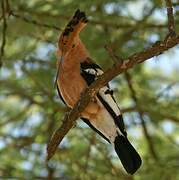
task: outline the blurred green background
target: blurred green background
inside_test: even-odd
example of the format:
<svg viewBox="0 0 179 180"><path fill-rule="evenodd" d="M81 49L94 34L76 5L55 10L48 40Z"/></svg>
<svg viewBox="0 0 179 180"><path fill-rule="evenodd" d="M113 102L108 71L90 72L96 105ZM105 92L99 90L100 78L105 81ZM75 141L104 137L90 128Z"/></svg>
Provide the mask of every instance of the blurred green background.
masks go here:
<svg viewBox="0 0 179 180"><path fill-rule="evenodd" d="M3 26L2 8L0 12L0 40L6 39L3 56L1 57L3 64L0 71L0 179L10 178L19 179L63 179L68 180L79 179L86 180L90 179L105 180L117 179L132 180L158 180L179 180L179 59L179 47L176 47L129 70L130 78L137 97L137 104L133 101L126 76L122 74L116 78L110 83L114 90L115 97L123 112L129 138L141 155L143 160L142 166L133 177L126 174L111 146L79 120L75 128L70 131L47 166L45 163L46 145L55 129L60 125L67 109L60 100L53 85L56 72L56 48L59 35L77 8L84 10L89 18L89 24L81 34L81 39L87 47L93 59L105 70L112 66L113 62L103 46L109 44L117 55L124 58L136 52L142 51L156 41L163 40L167 33L167 15L164 0L93 0L89 1L79 0L29 0L9 0L9 6L11 10L11 15L6 14L7 28L3 36ZM173 0L176 25L176 32L179 32L179 4L177 0ZM3 2L7 8L7 0Z"/></svg>

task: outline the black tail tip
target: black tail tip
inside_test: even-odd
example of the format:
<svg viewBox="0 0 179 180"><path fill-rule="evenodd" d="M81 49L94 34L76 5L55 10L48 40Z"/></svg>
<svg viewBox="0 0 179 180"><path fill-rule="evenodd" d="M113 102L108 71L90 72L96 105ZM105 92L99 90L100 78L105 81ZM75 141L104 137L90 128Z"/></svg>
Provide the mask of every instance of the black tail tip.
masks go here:
<svg viewBox="0 0 179 180"><path fill-rule="evenodd" d="M127 172L128 173L132 175L133 174L138 170L142 163L141 157L140 156L128 140L127 138L121 135L119 135L115 138L114 147L117 154L120 159L123 166Z"/></svg>

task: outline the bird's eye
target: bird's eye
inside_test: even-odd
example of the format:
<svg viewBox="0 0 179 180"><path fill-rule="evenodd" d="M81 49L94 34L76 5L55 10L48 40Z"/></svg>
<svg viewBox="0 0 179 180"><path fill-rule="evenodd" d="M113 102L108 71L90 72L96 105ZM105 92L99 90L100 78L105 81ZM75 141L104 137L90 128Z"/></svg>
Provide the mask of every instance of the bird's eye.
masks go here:
<svg viewBox="0 0 179 180"><path fill-rule="evenodd" d="M73 44L72 47L73 49L75 46L75 44Z"/></svg>

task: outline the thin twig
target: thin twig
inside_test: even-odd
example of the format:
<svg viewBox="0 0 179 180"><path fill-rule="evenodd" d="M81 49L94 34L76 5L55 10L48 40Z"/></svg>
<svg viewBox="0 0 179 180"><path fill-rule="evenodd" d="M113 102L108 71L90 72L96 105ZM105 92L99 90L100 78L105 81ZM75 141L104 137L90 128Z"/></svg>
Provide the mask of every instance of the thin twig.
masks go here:
<svg viewBox="0 0 179 180"><path fill-rule="evenodd" d="M86 159L85 160L86 162L84 166L84 172L87 173L88 169L89 160L91 153L92 146L95 144L96 138L95 134L91 134L93 135L89 138L91 139L87 139L89 140L89 144L86 152Z"/></svg>
<svg viewBox="0 0 179 180"><path fill-rule="evenodd" d="M147 20L153 12L155 10L154 6L149 12L149 13L145 15L143 19L136 22L135 25L134 25L130 28L128 29L130 30L124 31L124 32L120 39L118 41L112 43L112 45L111 46L107 45L105 45L105 48L108 53L112 59L114 63L114 64L118 62L120 60L121 62L122 58L121 58L115 54L114 54L112 49L114 48L114 44L116 44L116 42L117 42L117 48L120 49L123 45L124 47L124 44L130 40L134 32L135 32L140 28L141 24L142 24L147 21ZM118 43L119 42L121 43Z"/></svg>
<svg viewBox="0 0 179 180"><path fill-rule="evenodd" d="M16 18L18 18L28 23L34 24L34 25L43 27L53 29L60 31L61 31L61 28L58 27L54 25L51 25L44 23L39 22L33 19L30 19L24 16L17 14L13 11L11 11L10 15Z"/></svg>
<svg viewBox="0 0 179 180"><path fill-rule="evenodd" d="M133 67L133 66L143 62L155 56L156 56L173 47L179 43L179 36L175 36L177 37L171 37L168 41L168 42L164 41L155 43L153 46L138 53L137 53L122 61L119 61L116 65L111 68L110 68L94 82L90 85L90 87L85 90L82 94L79 100L71 111L65 115L64 119L61 126L56 130L47 146L47 155L46 159L49 160L54 154L58 146L64 137L68 132L74 125L77 118L78 118L90 101L90 100L99 90L102 87L106 84L116 76L124 72L128 69Z"/></svg>
<svg viewBox="0 0 179 180"><path fill-rule="evenodd" d="M173 82L169 84L157 94L156 99L158 99L162 96L163 96L165 92L167 92L173 88L173 86L177 85L177 82Z"/></svg>
<svg viewBox="0 0 179 180"><path fill-rule="evenodd" d="M129 88L131 95L132 98L136 105L138 109L138 112L139 118L141 122L144 134L146 138L149 149L152 156L155 160L158 160L158 157L156 152L151 138L146 125L145 122L143 115L143 114L140 110L140 105L139 107L138 100L136 94L136 92L133 86L131 77L129 73L130 72L125 72L124 74Z"/></svg>
<svg viewBox="0 0 179 180"><path fill-rule="evenodd" d="M112 48L108 45L105 45L104 47L112 59L114 63L115 64L119 62L120 61L122 61L122 58L118 57L115 53L114 55Z"/></svg>
<svg viewBox="0 0 179 180"><path fill-rule="evenodd" d="M157 161L159 159L157 153L157 151L155 149L155 145L154 147L153 141L148 131L148 129L145 122L143 114L140 112L138 112L139 116L142 126L144 134L146 138L149 150L154 160Z"/></svg>
<svg viewBox="0 0 179 180"><path fill-rule="evenodd" d="M9 0L5 0L6 6L6 13L8 13L8 17L9 16L11 12L11 8L10 5Z"/></svg>
<svg viewBox="0 0 179 180"><path fill-rule="evenodd" d="M167 10L168 22L168 26L169 34L173 35L171 34L175 33L175 25L173 12L172 1L170 0L165 0L166 2Z"/></svg>
<svg viewBox="0 0 179 180"><path fill-rule="evenodd" d="M134 33L135 32L140 29L141 25L143 28L143 24L147 22L148 19L152 14L156 8L155 6L153 7L148 11L150 12L145 13L144 17L140 20L136 21L135 25L134 25L130 28L128 29L130 30L124 31L124 32L120 39L119 39L115 42L113 42L111 46L107 45L105 45L105 48L111 57L114 62L115 63L122 59L112 52L115 45L113 44L117 44L116 48L121 49L121 47L125 45L125 43L129 41L133 35Z"/></svg>
<svg viewBox="0 0 179 180"><path fill-rule="evenodd" d="M4 60L2 60L4 56L4 52L6 43L6 34L7 28L6 15L5 14L6 12L4 0L2 0L1 4L2 14L3 21L2 36L2 41L0 51L0 69L2 67L3 61Z"/></svg>

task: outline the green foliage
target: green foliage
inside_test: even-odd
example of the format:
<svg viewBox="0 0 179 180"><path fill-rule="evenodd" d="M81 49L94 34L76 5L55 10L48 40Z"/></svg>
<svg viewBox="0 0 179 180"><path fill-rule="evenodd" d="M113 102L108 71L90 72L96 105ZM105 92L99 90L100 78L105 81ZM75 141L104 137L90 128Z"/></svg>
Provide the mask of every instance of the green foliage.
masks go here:
<svg viewBox="0 0 179 180"><path fill-rule="evenodd" d="M71 130L62 143L51 162L46 166L45 161L46 145L55 129L60 125L67 109L59 99L56 91L53 86L56 69L56 46L60 31L54 27L63 29L67 22L77 8L84 10L89 17L89 24L81 34L82 40L87 47L93 59L106 70L114 64L105 50L104 45L109 44L118 56L125 57L149 47L153 43L164 38L167 33L167 15L163 1L157 0L149 1L135 0L98 0L88 1L80 0L76 1L68 0L50 0L46 1L40 0L33 0L29 1L23 0L9 0L10 6L14 13L18 15L7 17L7 26L5 52L3 59L3 66L0 72L0 149L1 156L0 171L0 178L35 179L45 178L54 179L102 179L106 180L115 179L145 180L150 179L175 180L179 179L179 156L178 152L179 144L179 110L179 79L178 72L179 63L172 61L178 55L178 47L173 49L138 66L129 71L138 100L138 107L131 98L131 94L124 74L117 77L111 82L117 101L124 112L124 118L129 137L142 156L143 164L139 171L133 176L128 176L124 171L110 145L105 142L82 122L78 122L76 127ZM144 113L144 118L153 146L158 158L157 161L153 156L150 149L138 115L139 110ZM179 22L179 5L175 2L175 21ZM152 7L156 8L146 19L146 15ZM176 31L179 32L179 23L176 23ZM0 24L0 32L3 27L2 18ZM145 21L141 20L145 17Z"/></svg>

